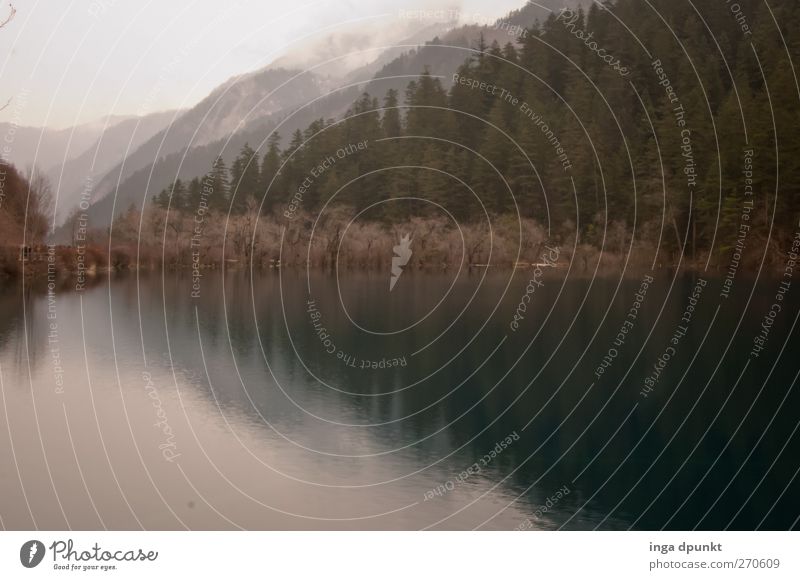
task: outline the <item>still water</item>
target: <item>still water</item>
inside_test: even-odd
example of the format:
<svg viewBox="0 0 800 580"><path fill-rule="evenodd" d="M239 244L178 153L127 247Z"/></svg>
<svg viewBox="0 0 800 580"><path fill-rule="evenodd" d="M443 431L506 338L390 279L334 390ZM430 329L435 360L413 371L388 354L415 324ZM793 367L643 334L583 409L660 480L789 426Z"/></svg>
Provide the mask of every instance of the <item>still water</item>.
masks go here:
<svg viewBox="0 0 800 580"><path fill-rule="evenodd" d="M56 284L50 296L45 283L6 282L0 288L0 522L5 529L83 529L629 529L788 529L799 524L800 460L797 315L799 300L789 292L756 353L753 348L779 291L777 278L737 279L730 297L721 297L721 279L662 270L613 278L573 277L561 271L534 276L532 271L406 272L391 292L385 274L286 271L207 273L195 284L186 273L134 273L101 278L80 293L69 280Z"/></svg>

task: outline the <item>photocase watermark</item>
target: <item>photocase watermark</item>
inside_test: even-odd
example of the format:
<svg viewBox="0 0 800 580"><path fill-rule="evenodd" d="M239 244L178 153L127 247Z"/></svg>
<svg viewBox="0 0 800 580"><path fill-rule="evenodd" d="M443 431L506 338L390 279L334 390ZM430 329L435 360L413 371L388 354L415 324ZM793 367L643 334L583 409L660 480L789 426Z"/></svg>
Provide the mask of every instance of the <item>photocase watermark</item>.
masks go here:
<svg viewBox="0 0 800 580"><path fill-rule="evenodd" d="M758 358L765 347L770 333L776 319L779 314L783 309L784 300L790 289L794 271L800 256L800 231L796 231L789 250L787 253L787 258L777 292L774 296L774 301L767 312L762 319L760 330L753 340L753 346L749 355L752 358Z"/></svg>
<svg viewBox="0 0 800 580"><path fill-rule="evenodd" d="M384 357L380 359L364 359L337 347L332 335L324 325L322 319L322 315L314 299L308 299L306 311L314 331L324 351L331 355L335 355L338 360L348 367L364 370L371 370L388 369L407 366L407 360L405 356L397 357Z"/></svg>
<svg viewBox="0 0 800 580"><path fill-rule="evenodd" d="M30 92L28 88L23 88L16 96L13 101L14 104L11 110L11 116L7 122L8 126L4 135L0 152L0 162L6 165L11 165L11 156L13 149L13 145L21 117L23 112L27 106L28 102L27 98ZM0 208L2 208L5 199L7 195L5 191L6 171L0 168Z"/></svg>
<svg viewBox="0 0 800 580"><path fill-rule="evenodd" d="M47 258L47 314L48 326L47 341L49 349L55 384L55 394L64 394L64 370L62 366L62 359L60 347L58 319L56 291L57 272L56 255L56 247L53 245L48 245Z"/></svg>
<svg viewBox="0 0 800 580"><path fill-rule="evenodd" d="M725 2L729 7L730 11L740 28L740 29L745 36L752 36L752 32L748 23L746 17L740 4L736 2L731 2L731 0L725 0Z"/></svg>
<svg viewBox="0 0 800 580"><path fill-rule="evenodd" d="M493 24L491 26L494 30L503 31L509 36L521 39L528 37L528 29L518 24L513 24L506 20L498 20Z"/></svg>
<svg viewBox="0 0 800 580"><path fill-rule="evenodd" d="M338 149L334 155L329 155L318 162L316 167L312 168L302 181L293 195L283 213L284 217L290 220L295 219L304 199L305 195L314 182L335 165L338 160L342 160L358 152L368 149L368 140L364 140L356 143L351 143Z"/></svg>
<svg viewBox="0 0 800 580"><path fill-rule="evenodd" d="M87 212L91 204L94 185L93 180L91 176L87 176L84 187L81 193L78 205L80 212L76 217L76 221L73 225L73 242L76 252L76 269L77 279L75 285L76 292L84 291L85 287L87 270L86 261L86 253L89 230L89 217Z"/></svg>
<svg viewBox="0 0 800 580"><path fill-rule="evenodd" d="M167 85L172 82L175 72L187 58L191 56L196 46L207 39L210 26L218 30L224 26L229 19L248 2L246 0L237 2L226 2L224 11L217 15L212 24L202 29L188 42L182 45L180 49L174 52L171 59L162 66L155 82L141 102L140 106L137 111L137 116L143 117L151 112L154 104L158 105L162 93ZM89 12L93 17L98 18L116 4L119 0L95 0Z"/></svg>
<svg viewBox="0 0 800 580"><path fill-rule="evenodd" d="M545 246L546 251L541 254L541 262L534 265L533 275L526 287L525 292L519 302L512 320L509 324L512 332L516 332L519 328L519 323L524 320L528 305L531 301L537 289L544 286L543 276L544 268L555 267L559 259L560 249L559 245L553 248Z"/></svg>
<svg viewBox="0 0 800 580"><path fill-rule="evenodd" d="M22 115L28 104L28 96L31 90L24 88L14 97L10 118L5 122L8 126L3 138L2 150L0 150L0 161L6 163L10 163L10 156L13 150L13 145Z"/></svg>
<svg viewBox="0 0 800 580"><path fill-rule="evenodd" d="M629 76L630 72L628 68L621 65L620 59L611 54L604 48L600 46L594 38L594 32L588 32L576 26L576 22L580 19L580 15L572 9L566 8L562 8L555 20L561 22L565 28L574 36L582 42L603 61L623 78ZM602 7L602 3L597 5Z"/></svg>
<svg viewBox="0 0 800 580"><path fill-rule="evenodd" d="M194 221L190 243L191 248L192 276L191 298L195 299L200 297L200 281L202 277L201 268L201 259L200 249L202 237L205 226L205 220L209 210L209 205L208 201L214 192L213 185L214 181L211 177L206 177L201 184L200 199L195 212Z"/></svg>
<svg viewBox="0 0 800 580"><path fill-rule="evenodd" d="M698 278L688 300L680 321L669 340L669 344L658 358L651 373L644 381L644 385L639 393L643 398L647 398L651 392L653 392L666 368L671 360L677 353L677 349L682 339L687 334L695 312L703 291L707 284L707 280L702 278Z"/></svg>
<svg viewBox="0 0 800 580"><path fill-rule="evenodd" d="M510 93L508 90L495 84L464 76L454 73L453 76L453 83L468 87L472 90L477 89L497 97L507 102L513 106L517 106L520 102L519 98Z"/></svg>
<svg viewBox="0 0 800 580"><path fill-rule="evenodd" d="M167 415L157 389L150 373L144 370L142 377L145 383L145 390L148 397L152 400L152 404L156 411L156 416L160 420L153 425L159 428L165 437L164 441L160 443L158 447L162 454L163 458L171 463L181 455L177 450L174 433L168 421Z"/></svg>
<svg viewBox="0 0 800 580"><path fill-rule="evenodd" d="M406 234L400 238L399 244L393 247L394 256L391 261L391 272L389 286L390 293L403 273L403 268L407 265L413 253L410 247L413 240L410 238L410 234Z"/></svg>
<svg viewBox="0 0 800 580"><path fill-rule="evenodd" d="M397 14L398 18L406 20L428 20L453 24L461 22L482 25L497 31L504 31L509 37L522 38L527 38L528 30L520 24L515 24L505 19L498 20L494 17L478 12L466 12L456 8L444 8L442 9L400 9Z"/></svg>
<svg viewBox="0 0 800 580"><path fill-rule="evenodd" d="M570 488L566 484L548 497L543 504L538 507L531 517L527 519L514 529L517 531L524 531L532 529L534 526L534 521L541 521L544 515L548 513L556 507L561 501L565 497L571 492Z"/></svg>
<svg viewBox="0 0 800 580"><path fill-rule="evenodd" d="M510 446L521 438L515 430L503 439L495 443L494 447L470 466L451 479L424 493L424 501L428 501L436 497L441 497L465 483L472 476L480 474L484 468L488 467L491 462Z"/></svg>
<svg viewBox="0 0 800 580"><path fill-rule="evenodd" d="M65 540L57 540L51 543L49 549L52 556L52 566L53 570L74 571L112 571L117 569L117 563L124 562L152 562L158 559L159 552L140 548L130 549L105 549L96 542L89 548L77 548L72 538ZM21 546L19 555L21 564L26 568L34 568L41 564L47 553L48 548L40 540L29 540Z"/></svg>
<svg viewBox="0 0 800 580"><path fill-rule="evenodd" d="M105 549L96 542L90 547L83 549L76 549L73 539L54 541L49 547L53 556L53 570L76 571L109 571L116 570L118 562L153 562L159 557L159 551L140 549Z"/></svg>
<svg viewBox="0 0 800 580"><path fill-rule="evenodd" d="M754 209L753 192L753 160L754 152L753 148L747 148L744 152L743 174L744 176L744 200L740 217L736 240L733 253L725 276L723 280L720 297L728 299L736 275L739 268L743 252L745 248L747 236L751 228L750 223L751 214Z"/></svg>
<svg viewBox="0 0 800 580"><path fill-rule="evenodd" d="M660 59L656 58L650 63L658 79L658 83L665 91L666 96L671 105L679 102L677 94L666 72L663 67Z"/></svg>
<svg viewBox="0 0 800 580"><path fill-rule="evenodd" d="M30 540L23 544L20 550L20 563L26 568L34 568L40 564L44 557L46 552L45 546L41 541L35 540Z"/></svg>
<svg viewBox="0 0 800 580"><path fill-rule="evenodd" d="M658 84L664 88L666 96L671 105L675 105L672 111L676 126L680 130L681 150L681 154L684 160L684 165L683 172L686 177L687 188L692 189L696 187L697 183L696 167L691 138L691 131L687 126L685 109L678 96L662 64L660 59L656 58L650 63L658 79Z"/></svg>
<svg viewBox="0 0 800 580"><path fill-rule="evenodd" d="M450 22L459 21L462 17L463 13L459 9L453 8L445 9L399 9L397 14L398 18L409 20L430 20Z"/></svg>
<svg viewBox="0 0 800 580"><path fill-rule="evenodd" d="M472 90L477 89L497 97L512 106L518 108L519 112L532 122L541 132L554 151L564 171L570 171L572 167L568 154L553 130L541 115L526 102L513 94L507 89L491 83L453 73L453 83L468 87Z"/></svg>
<svg viewBox="0 0 800 580"><path fill-rule="evenodd" d="M562 165L562 169L566 172L571 170L572 166L566 151L553 130L540 114L535 111L527 102L523 102L520 106L520 112L533 122L539 129L553 149L556 155L558 160Z"/></svg>
<svg viewBox="0 0 800 580"><path fill-rule="evenodd" d="M617 349L622 347L625 343L628 335L635 325L648 290L650 285L654 280L653 275L645 274L638 290L634 295L634 301L626 314L626 318L620 328L611 346L595 371L595 377L599 379L612 365L619 353Z"/></svg>

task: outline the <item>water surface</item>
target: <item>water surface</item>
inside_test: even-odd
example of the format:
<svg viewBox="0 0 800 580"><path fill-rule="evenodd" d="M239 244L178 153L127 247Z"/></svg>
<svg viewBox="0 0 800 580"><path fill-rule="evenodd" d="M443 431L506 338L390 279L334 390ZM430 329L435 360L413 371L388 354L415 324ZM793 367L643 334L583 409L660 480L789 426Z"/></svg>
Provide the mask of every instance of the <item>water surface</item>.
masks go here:
<svg viewBox="0 0 800 580"><path fill-rule="evenodd" d="M191 277L183 273L134 273L103 278L81 293L67 280L56 285L50 298L43 284L4 283L0 292L0 376L2 383L0 446L0 515L4 528L83 529L420 529L583 529L790 528L797 525L800 457L797 431L798 299L787 298L758 357L750 353L779 286L775 279L737 279L731 298L720 297L721 281L708 276L687 323L685 314L698 285L697 276L657 270L642 296L643 272L619 278L575 278L559 270L531 281L532 271L406 272L391 293L384 273L288 271L205 273L193 298Z"/></svg>

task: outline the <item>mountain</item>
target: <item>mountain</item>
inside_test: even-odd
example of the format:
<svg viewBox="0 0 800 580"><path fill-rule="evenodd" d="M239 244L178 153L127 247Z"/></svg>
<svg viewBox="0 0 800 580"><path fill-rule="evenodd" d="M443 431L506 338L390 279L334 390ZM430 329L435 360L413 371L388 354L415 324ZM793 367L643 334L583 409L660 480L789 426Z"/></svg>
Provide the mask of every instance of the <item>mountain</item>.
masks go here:
<svg viewBox="0 0 800 580"><path fill-rule="evenodd" d="M389 48L369 64L356 69L341 79L301 70L269 67L229 79L203 100L145 143L111 170L96 186L93 193L95 202L88 213L93 227L107 226L115 215L133 205L140 206L176 178L190 179L204 174L219 154L229 163L246 142L258 151L269 134L276 127L284 139L297 129L303 130L316 118L339 118L363 90L381 99L391 87L401 93L411 79L427 68L433 74L443 76L444 86L449 86L451 75L472 53L467 49L476 47L482 35L487 45L496 40L501 45L516 41L517 31L546 19L549 14L567 4L574 7L581 4L581 0L544 0L530 3L490 25L468 25L452 29L440 22L426 26L400 44L420 44L417 48ZM428 34L441 34L422 44Z"/></svg>
<svg viewBox="0 0 800 580"><path fill-rule="evenodd" d="M380 69L410 50L423 45L431 39L445 34L454 27L452 22L435 22L420 29L396 42L394 47L383 49L377 57L366 64L351 70L342 76L344 84L370 81Z"/></svg>
<svg viewBox="0 0 800 580"><path fill-rule="evenodd" d="M298 104L320 96L327 86L326 79L310 73L283 69L264 69L230 79L218 87L199 103L173 120L168 126L154 135L109 171L93 188L93 199L98 202L117 189L117 185L144 169L148 173L150 168L162 160L187 149L196 148L218 141L238 132L245 127L251 128L263 124L265 118L279 111L289 111ZM131 202L125 198L123 208L127 209ZM142 173L138 174L137 183L142 182ZM107 225L107 221L98 225Z"/></svg>
<svg viewBox="0 0 800 580"><path fill-rule="evenodd" d="M72 209L79 203L81 194L87 183L97 181L113 167L123 161L127 155L169 124L177 113L173 111L155 113L141 117L115 118L113 124L103 128L95 141L81 154L68 160L62 165L52 166L47 172L47 176L58 195L55 206L57 224L62 223Z"/></svg>
<svg viewBox="0 0 800 580"><path fill-rule="evenodd" d="M329 80L309 72L280 69L264 69L231 79L216 89L193 108L185 112L110 170L92 189L93 202L87 213L92 227L106 227L118 213L133 205L141 206L145 199L155 194L177 177L190 178L204 174L218 155L230 162L246 142L258 149L275 127L284 138L298 129L303 130L315 119L341 116L359 93L359 89L334 90L328 95L322 96L330 89ZM65 242L70 238L62 226L51 237L52 241Z"/></svg>
<svg viewBox="0 0 800 580"><path fill-rule="evenodd" d="M330 79L311 72L305 72L295 69L273 68L269 67L232 78L212 91L209 96L187 112L169 132L178 134L182 129L189 138L182 144L194 146L204 145L224 138L263 117L282 111L290 110L327 92L334 85Z"/></svg>
<svg viewBox="0 0 800 580"><path fill-rule="evenodd" d="M46 128L21 126L8 122L1 122L0 127L0 138L4 144L3 153L4 160L13 164L23 170L35 164L39 169L46 171L54 165L58 165L65 159L73 159L81 154L96 141L102 130L102 125L98 122L87 123L64 129L50 129Z"/></svg>
<svg viewBox="0 0 800 580"><path fill-rule="evenodd" d="M470 58L482 39L485 45L489 46L495 41L502 47L509 42L519 46L517 38L523 28L528 28L546 20L552 12L557 12L564 7L576 8L588 3L584 0L542 0L538 2L529 2L521 8L490 24L483 25L471 24L453 28L444 33L433 38L418 48L409 50L388 62L374 74L375 79L367 85L366 90L373 95L382 96L390 89L397 90L401 99L410 76L418 75L427 68L432 75L441 76L441 82L445 88L450 87L452 75L464 61Z"/></svg>

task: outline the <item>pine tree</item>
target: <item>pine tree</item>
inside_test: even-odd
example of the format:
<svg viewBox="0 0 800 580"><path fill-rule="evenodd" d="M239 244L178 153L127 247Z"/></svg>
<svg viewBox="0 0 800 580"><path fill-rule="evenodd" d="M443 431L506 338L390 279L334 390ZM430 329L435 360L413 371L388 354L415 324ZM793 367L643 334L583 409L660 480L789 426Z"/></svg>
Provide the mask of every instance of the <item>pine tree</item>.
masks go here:
<svg viewBox="0 0 800 580"><path fill-rule="evenodd" d="M261 166L259 192L263 196L262 212L266 214L270 212L275 205L279 193L279 171L281 163L280 140L280 136L277 132L273 132L268 139L267 144L267 151L264 156Z"/></svg>
<svg viewBox="0 0 800 580"><path fill-rule="evenodd" d="M260 172L257 154L246 142L231 166L230 175L230 190L232 201L232 212L238 214L244 213L248 205L248 201L256 196L260 180Z"/></svg>
<svg viewBox="0 0 800 580"><path fill-rule="evenodd" d="M406 103L409 108L406 119L407 134L417 136L428 135L438 137L445 137L448 125L446 112L447 104L447 96L438 78L434 78L426 68L415 83L410 83L406 95Z"/></svg>
<svg viewBox="0 0 800 580"><path fill-rule="evenodd" d="M229 209L229 173L226 165L222 157L218 155L213 164L210 172L206 177L211 193L209 197L209 206L217 210L227 212Z"/></svg>
<svg viewBox="0 0 800 580"><path fill-rule="evenodd" d="M172 186L171 194L172 202L171 208L173 211L182 212L189 208L188 192L182 180L176 179Z"/></svg>
<svg viewBox="0 0 800 580"><path fill-rule="evenodd" d="M187 189L186 204L186 209L191 212L197 212L202 200L202 185L199 179L196 177L189 182Z"/></svg>
<svg viewBox="0 0 800 580"><path fill-rule="evenodd" d="M400 136L402 132L401 118L398 106L398 92L394 89L390 89L386 94L384 101L384 106L383 115L381 120L381 124L383 136L391 138Z"/></svg>
<svg viewBox="0 0 800 580"><path fill-rule="evenodd" d="M158 207L162 209L168 209L170 202L170 195L169 191L171 191L172 185L168 186L169 187L163 189L157 194L153 198L153 203Z"/></svg>

